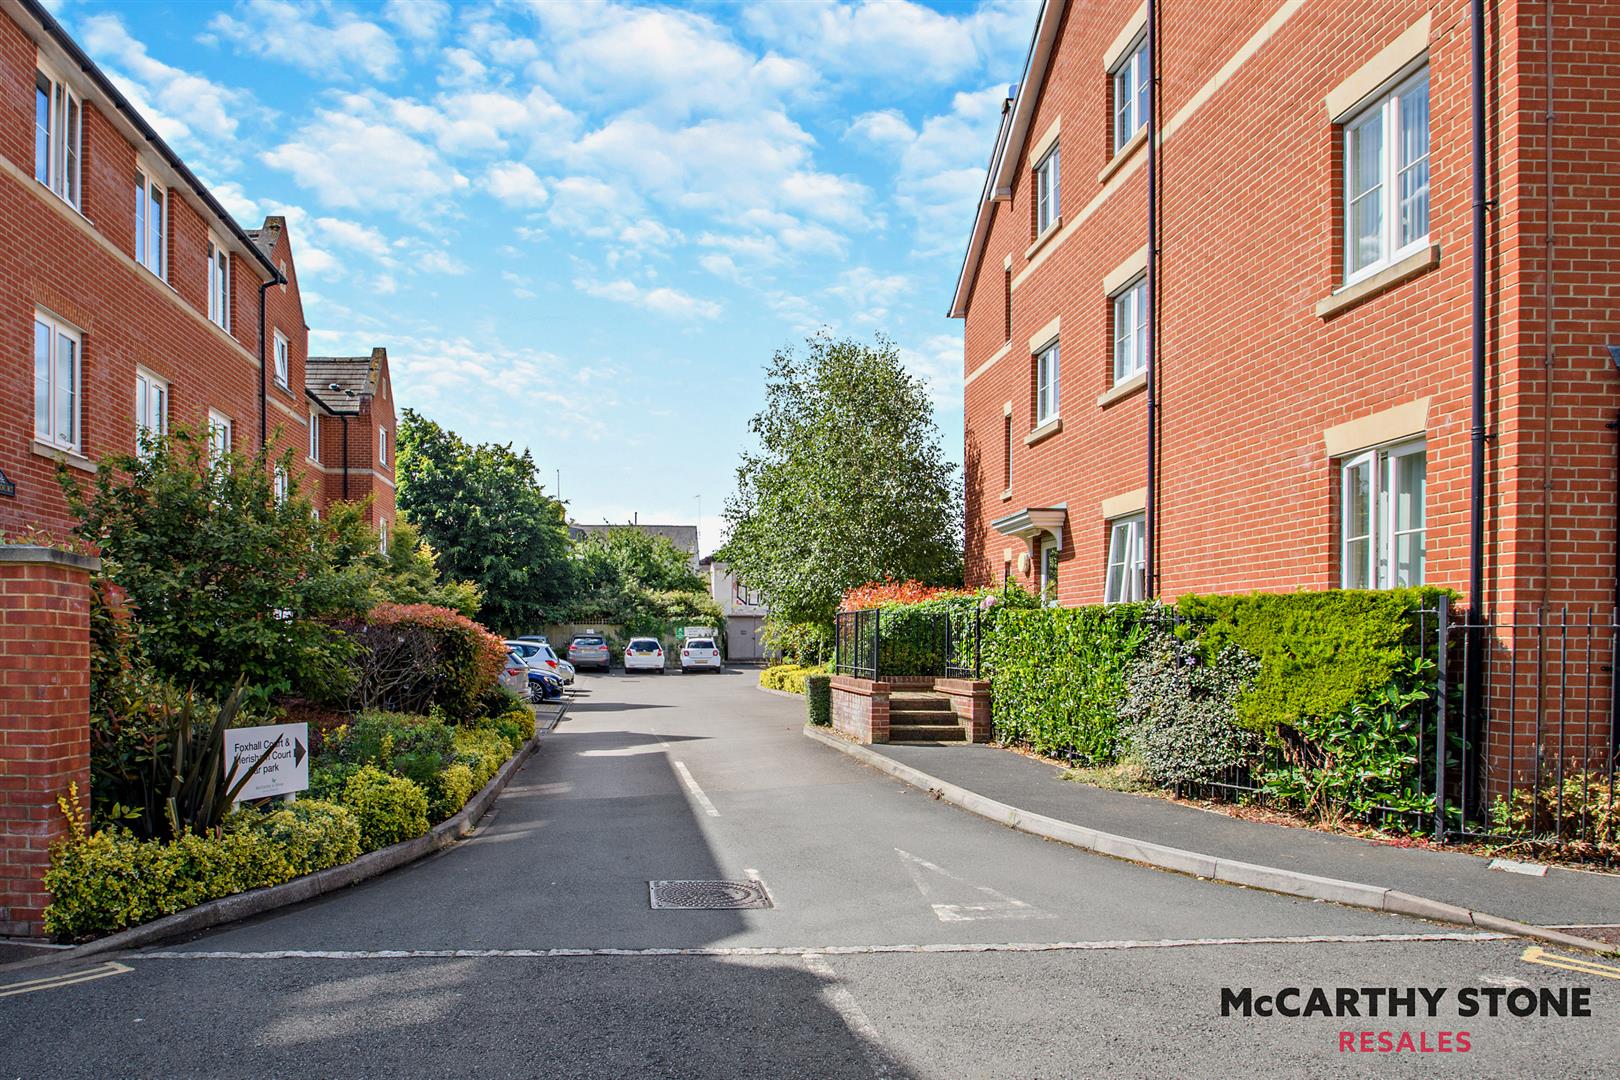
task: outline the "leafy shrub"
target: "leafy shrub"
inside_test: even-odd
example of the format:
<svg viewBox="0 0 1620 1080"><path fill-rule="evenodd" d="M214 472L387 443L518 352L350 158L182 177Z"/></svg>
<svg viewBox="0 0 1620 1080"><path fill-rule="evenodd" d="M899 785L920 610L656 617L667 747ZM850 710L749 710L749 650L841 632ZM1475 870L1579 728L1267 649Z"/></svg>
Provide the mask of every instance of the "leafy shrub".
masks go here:
<svg viewBox="0 0 1620 1080"><path fill-rule="evenodd" d="M453 734L451 727L430 717L373 710L359 714L350 724L327 733L322 756L332 761L356 765L374 765L386 771L405 777L426 788L433 782L435 776L452 762Z"/></svg>
<svg viewBox="0 0 1620 1080"><path fill-rule="evenodd" d="M1093 763L1111 762L1118 748L1117 712L1126 695L1126 671L1144 635L1143 604L1117 604L1082 608L1004 608L983 631L983 653L992 673L992 723L997 739L1005 743L1027 746L1039 753L1078 757Z"/></svg>
<svg viewBox="0 0 1620 1080"><path fill-rule="evenodd" d="M830 706L830 676L823 674L804 675L805 691L808 723L818 726L831 726Z"/></svg>
<svg viewBox="0 0 1620 1080"><path fill-rule="evenodd" d="M420 836L428 831L428 800L423 788L411 780L391 775L371 765L364 765L347 779L340 802L355 815L359 824L361 849L373 851Z"/></svg>
<svg viewBox="0 0 1620 1080"><path fill-rule="evenodd" d="M294 802L273 804L262 811L243 810L233 820L234 826L257 834L278 847L293 876L299 876L352 860L360 854L360 829L358 820L348 809L334 802L304 797Z"/></svg>
<svg viewBox="0 0 1620 1080"><path fill-rule="evenodd" d="M167 915L202 902L254 888L271 886L355 857L360 829L353 816L341 808L308 800L284 805L267 814L251 810L239 811L215 835L186 832L171 840L142 840L125 828L106 828L91 834L75 784L60 804L69 821L69 835L53 849L44 882L53 899L43 915L49 933L74 938L121 929Z"/></svg>
<svg viewBox="0 0 1620 1080"><path fill-rule="evenodd" d="M779 654L786 663L813 665L821 663L832 656L834 636L832 625L812 622L792 622L768 617L762 629L761 639L766 648Z"/></svg>
<svg viewBox="0 0 1620 1080"><path fill-rule="evenodd" d="M1508 797L1495 800L1490 811L1492 831L1510 837L1529 839L1551 839L1555 836L1573 844L1612 854L1620 843L1620 801L1611 801L1612 790L1606 773L1585 770L1578 762L1572 762L1565 772L1562 782L1554 775L1547 778L1539 788L1516 788Z"/></svg>
<svg viewBox="0 0 1620 1080"><path fill-rule="evenodd" d="M1127 694L1119 710L1121 733L1130 757L1141 765L1153 782L1166 786L1215 781L1226 771L1250 763L1260 742L1254 734L1234 725L1235 701L1255 678L1259 662L1231 645L1206 663L1197 645L1178 638L1163 625L1150 622L1148 634L1126 672Z"/></svg>
<svg viewBox="0 0 1620 1080"><path fill-rule="evenodd" d="M443 821L460 811L478 788L474 781L473 774L469 766L461 762L454 762L436 776L430 789L429 806L430 819L435 822Z"/></svg>
<svg viewBox="0 0 1620 1080"><path fill-rule="evenodd" d="M507 650L500 640L476 622L455 611L424 604L404 605L385 603L374 606L363 619L346 620L342 627L357 647L351 704L358 709L378 708L393 711L425 714L436 705L456 720L477 716L486 692L497 685Z"/></svg>
<svg viewBox="0 0 1620 1080"><path fill-rule="evenodd" d="M1217 656L1231 644L1260 659L1259 676L1237 704L1237 723L1274 740L1283 728L1301 729L1321 721L1344 716L1356 702L1369 702L1396 678L1419 647L1415 610L1434 607L1447 592L1436 587L1378 591L1341 590L1233 596L1184 596L1176 608L1187 621L1183 636L1196 636L1206 657Z"/></svg>
<svg viewBox="0 0 1620 1080"><path fill-rule="evenodd" d="M825 674L828 666L824 664L809 666L793 664L783 664L766 668L760 673L759 684L763 688L804 695L806 691L806 680L809 676Z"/></svg>
<svg viewBox="0 0 1620 1080"><path fill-rule="evenodd" d="M840 611L852 611L897 605L908 605L942 597L973 595L970 590L949 586L931 586L915 580L901 581L888 580L879 582L871 582L846 590L841 598Z"/></svg>
<svg viewBox="0 0 1620 1080"><path fill-rule="evenodd" d="M340 802L349 779L360 769L361 765L336 761L329 759L311 761L308 797L319 800Z"/></svg>
<svg viewBox="0 0 1620 1080"><path fill-rule="evenodd" d="M508 742L514 754L535 736L536 727L535 714L526 706L520 705L517 709L505 714L480 721L473 727L487 728L500 733Z"/></svg>
<svg viewBox="0 0 1620 1080"><path fill-rule="evenodd" d="M1354 701L1341 715L1325 718L1303 717L1298 728L1284 731L1283 762L1270 768L1262 779L1261 788L1274 800L1320 815L1348 814L1375 823L1422 827L1434 812L1434 795L1422 792L1424 762L1420 758L1421 704L1431 696L1422 684L1435 665L1422 657L1406 658L1404 670L1367 700Z"/></svg>
<svg viewBox="0 0 1620 1080"><path fill-rule="evenodd" d="M505 736L491 729L461 728L454 733L454 747L455 761L469 767L474 791L481 789L490 781L513 752L511 745Z"/></svg>

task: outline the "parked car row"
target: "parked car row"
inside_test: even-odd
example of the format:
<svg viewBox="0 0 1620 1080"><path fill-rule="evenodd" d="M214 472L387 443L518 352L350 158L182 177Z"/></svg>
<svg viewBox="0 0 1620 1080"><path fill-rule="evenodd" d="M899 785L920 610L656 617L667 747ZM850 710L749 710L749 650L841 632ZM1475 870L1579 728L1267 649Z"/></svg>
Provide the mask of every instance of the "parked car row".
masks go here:
<svg viewBox="0 0 1620 1080"><path fill-rule="evenodd" d="M506 642L507 646L519 654L531 668L559 675L565 684L573 684L575 670L586 668L606 672L613 666L613 650L605 634L585 633L576 635L567 645L567 660L559 658L545 635L526 635ZM693 638L680 647L678 657L667 657L663 644L655 636L632 637L625 645L621 659L625 672L648 671L665 672L671 658L675 660L682 671L723 670L723 659L714 638Z"/></svg>

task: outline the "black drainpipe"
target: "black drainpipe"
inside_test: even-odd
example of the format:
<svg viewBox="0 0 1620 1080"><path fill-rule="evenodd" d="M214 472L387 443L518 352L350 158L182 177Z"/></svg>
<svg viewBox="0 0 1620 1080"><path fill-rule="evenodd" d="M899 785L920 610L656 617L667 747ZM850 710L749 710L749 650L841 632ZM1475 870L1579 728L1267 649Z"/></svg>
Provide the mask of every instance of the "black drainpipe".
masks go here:
<svg viewBox="0 0 1620 1080"><path fill-rule="evenodd" d="M1147 466L1144 517L1144 598L1154 597L1158 594L1157 537L1157 509L1158 405L1157 388L1158 254L1158 123L1160 91L1158 25L1159 13L1157 0L1147 0L1147 44L1150 88L1147 124L1147 211L1148 253L1146 273L1145 366L1147 429Z"/></svg>
<svg viewBox="0 0 1620 1080"><path fill-rule="evenodd" d="M1471 327L1471 434L1468 598L1472 627L1469 632L1465 678L1466 723L1479 714L1482 685L1482 629L1485 616L1484 578L1485 452L1487 435L1485 391L1486 369L1486 309L1487 215L1490 205L1486 197L1486 101L1485 92L1486 46L1484 0L1472 0L1470 69L1472 206Z"/></svg>
<svg viewBox="0 0 1620 1080"><path fill-rule="evenodd" d="M260 373L258 393L260 446L261 450L267 450L267 388L266 297L268 289L285 281L278 271L273 279L261 283L259 287L258 326Z"/></svg>

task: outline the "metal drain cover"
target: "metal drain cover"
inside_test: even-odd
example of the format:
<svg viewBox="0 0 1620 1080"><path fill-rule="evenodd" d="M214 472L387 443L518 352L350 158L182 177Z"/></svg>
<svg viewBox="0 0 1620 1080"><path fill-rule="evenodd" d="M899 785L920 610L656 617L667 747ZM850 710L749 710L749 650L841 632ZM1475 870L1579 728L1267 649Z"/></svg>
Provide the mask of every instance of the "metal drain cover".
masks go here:
<svg viewBox="0 0 1620 1080"><path fill-rule="evenodd" d="M735 881L713 880L649 880L650 901L652 909L744 909L769 908L773 906L762 882L755 880Z"/></svg>

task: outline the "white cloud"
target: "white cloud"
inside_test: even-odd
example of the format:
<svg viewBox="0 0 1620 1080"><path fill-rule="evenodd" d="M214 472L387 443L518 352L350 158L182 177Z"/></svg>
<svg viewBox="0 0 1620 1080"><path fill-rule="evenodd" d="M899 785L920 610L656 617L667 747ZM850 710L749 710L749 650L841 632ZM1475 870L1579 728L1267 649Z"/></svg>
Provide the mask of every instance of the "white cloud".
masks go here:
<svg viewBox="0 0 1620 1080"><path fill-rule="evenodd" d="M694 297L677 289L661 286L647 289L627 279L600 281L577 277L574 286L590 296L638 307L671 317L684 320L717 318L724 310L719 303Z"/></svg>
<svg viewBox="0 0 1620 1080"><path fill-rule="evenodd" d="M529 166L519 162L502 162L491 167L485 178L485 187L494 197L511 206L532 207L543 205L548 199L548 192L538 176Z"/></svg>
<svg viewBox="0 0 1620 1080"><path fill-rule="evenodd" d="M377 80L388 80L400 74L400 52L392 36L379 25L331 6L278 0L251 0L237 5L237 14L219 13L207 25L213 35L233 42L255 59L270 59L290 64L316 76L342 82L360 75Z"/></svg>
<svg viewBox="0 0 1620 1080"><path fill-rule="evenodd" d="M881 274L864 265L845 271L834 285L828 287L825 291L843 301L852 310L855 321L871 324L880 324L887 321L896 302L911 291L912 283L906 276L898 274Z"/></svg>
<svg viewBox="0 0 1620 1080"><path fill-rule="evenodd" d="M450 18L450 5L442 0L388 0L383 13L385 19L392 23L407 37L417 42L426 43L436 40L442 33Z"/></svg>
<svg viewBox="0 0 1620 1080"><path fill-rule="evenodd" d="M429 250L413 257L414 268L423 273L459 276L468 273L469 269L465 263L447 252L440 250Z"/></svg>
<svg viewBox="0 0 1620 1080"><path fill-rule="evenodd" d="M440 200L467 189L471 183L429 145L396 126L370 116L330 108L320 110L287 141L262 155L264 163L290 173L296 182L314 191L320 200L333 207L379 207L424 216ZM345 100L353 106L355 100L352 95Z"/></svg>
<svg viewBox="0 0 1620 1080"><path fill-rule="evenodd" d="M960 335L938 334L927 338L916 348L900 347L901 359L908 371L923 378L927 385L929 395L937 409L958 410L962 407L964 378L963 371L963 343Z"/></svg>
<svg viewBox="0 0 1620 1080"><path fill-rule="evenodd" d="M100 60L123 91L165 139L192 152L213 155L220 151L219 143L232 141L242 119L257 120L264 114L248 92L224 86L151 57L145 45L133 37L117 15L93 15L81 23L85 48Z"/></svg>
<svg viewBox="0 0 1620 1080"><path fill-rule="evenodd" d="M1036 0L993 0L961 15L943 13L910 0L857 0L853 2L818 2L750 5L743 10L743 23L790 57L807 61L823 74L881 81L900 88L920 83L947 84L987 65L1016 69L1038 11Z"/></svg>

